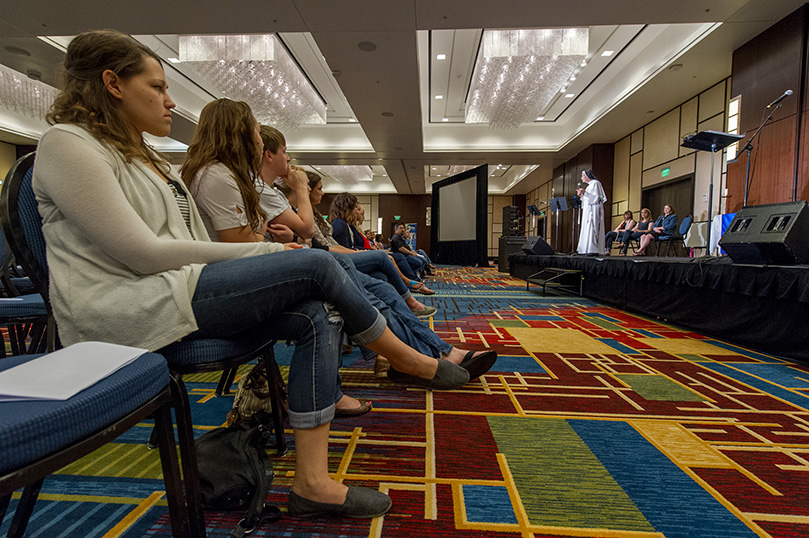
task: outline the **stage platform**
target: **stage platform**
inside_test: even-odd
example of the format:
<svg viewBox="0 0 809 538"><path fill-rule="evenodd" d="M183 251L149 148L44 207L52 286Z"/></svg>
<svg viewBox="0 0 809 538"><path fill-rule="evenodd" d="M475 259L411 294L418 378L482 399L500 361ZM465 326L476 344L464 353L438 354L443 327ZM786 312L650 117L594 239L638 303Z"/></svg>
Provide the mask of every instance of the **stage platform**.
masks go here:
<svg viewBox="0 0 809 538"><path fill-rule="evenodd" d="M728 257L678 258L630 257L593 257L562 255L539 256L519 253L509 256L510 274L523 280L545 268L578 269L584 274L583 296L631 311L662 319L697 332L768 353L809 362L809 266L771 266L736 264Z"/></svg>

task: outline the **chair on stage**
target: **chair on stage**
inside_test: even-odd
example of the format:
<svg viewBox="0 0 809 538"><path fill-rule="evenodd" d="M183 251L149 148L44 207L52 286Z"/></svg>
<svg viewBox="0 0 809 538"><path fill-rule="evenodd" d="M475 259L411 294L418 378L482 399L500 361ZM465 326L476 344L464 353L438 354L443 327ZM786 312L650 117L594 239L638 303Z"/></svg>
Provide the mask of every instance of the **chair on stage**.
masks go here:
<svg viewBox="0 0 809 538"><path fill-rule="evenodd" d="M685 250L685 240L692 223L692 216L687 216L681 221L677 234L657 237L656 256L659 256L661 247L664 242L666 243L666 247L665 256L668 257L673 247L676 255L677 252L677 245L681 245Z"/></svg>
<svg viewBox="0 0 809 538"><path fill-rule="evenodd" d="M284 383L277 379L280 373L276 365L273 350L274 340L268 340L260 327L226 338L184 339L159 350L166 360L176 383L172 384L173 405L175 409L184 485L190 518L192 537L205 537L205 527L200 492L189 398L183 379L184 375L207 372L223 371L220 387L228 386L235 369L257 358L263 358L271 395L273 426L275 430L275 448L280 455L287 450L283 427L283 406L280 386ZM0 215L13 252L36 287L46 300L50 312L45 238L42 233L42 225L31 183L34 157L33 153L18 160L8 177L0 195ZM51 337L56 340L56 327L54 326Z"/></svg>
<svg viewBox="0 0 809 538"><path fill-rule="evenodd" d="M160 456L173 537L189 537L190 524L184 501L170 412L172 401L169 371L164 357L154 353L147 353L67 400L33 400L0 402L0 524L4 518L15 490L24 488L7 534L11 538L23 536L44 480L49 475L104 445L147 418L154 417L159 442ZM0 372L31 361L42 355L23 355L0 360Z"/></svg>

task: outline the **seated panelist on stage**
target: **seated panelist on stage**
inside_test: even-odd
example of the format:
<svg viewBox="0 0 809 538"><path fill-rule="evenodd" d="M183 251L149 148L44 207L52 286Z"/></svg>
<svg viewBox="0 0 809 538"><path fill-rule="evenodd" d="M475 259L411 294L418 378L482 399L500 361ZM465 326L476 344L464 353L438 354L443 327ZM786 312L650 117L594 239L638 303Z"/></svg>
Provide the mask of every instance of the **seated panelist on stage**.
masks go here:
<svg viewBox="0 0 809 538"><path fill-rule="evenodd" d="M646 249L653 239L673 235L676 233L677 225L677 217L670 205L666 204L664 207L664 213L657 218L650 233L644 234L640 239L640 247L634 255L645 255Z"/></svg>
<svg viewBox="0 0 809 538"><path fill-rule="evenodd" d="M633 218L633 215L631 211L626 211L624 214L624 219L615 230L608 232L605 237L605 249L608 254L613 243L618 237L622 236L623 232L630 230L634 227L636 223Z"/></svg>

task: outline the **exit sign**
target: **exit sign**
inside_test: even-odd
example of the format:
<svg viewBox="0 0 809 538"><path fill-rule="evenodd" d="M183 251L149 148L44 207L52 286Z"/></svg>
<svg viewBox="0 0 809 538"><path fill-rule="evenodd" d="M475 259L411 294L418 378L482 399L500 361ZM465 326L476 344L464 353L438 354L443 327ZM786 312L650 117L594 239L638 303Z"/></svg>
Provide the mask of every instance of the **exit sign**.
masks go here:
<svg viewBox="0 0 809 538"><path fill-rule="evenodd" d="M661 171L661 177L666 177L670 175L671 169L670 168L666 168Z"/></svg>

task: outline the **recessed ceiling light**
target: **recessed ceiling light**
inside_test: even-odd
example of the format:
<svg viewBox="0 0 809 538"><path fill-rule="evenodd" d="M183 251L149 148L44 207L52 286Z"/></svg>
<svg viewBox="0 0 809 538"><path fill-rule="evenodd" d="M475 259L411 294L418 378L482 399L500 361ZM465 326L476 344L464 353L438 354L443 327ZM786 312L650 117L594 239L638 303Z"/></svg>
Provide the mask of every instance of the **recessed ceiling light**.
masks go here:
<svg viewBox="0 0 809 538"><path fill-rule="evenodd" d="M170 57L166 59L171 63L174 64L182 63L181 62L178 58L174 57Z"/></svg>
<svg viewBox="0 0 809 538"><path fill-rule="evenodd" d="M573 93L568 93L564 96L567 98L571 98L575 96L575 94Z"/></svg>
<svg viewBox="0 0 809 538"><path fill-rule="evenodd" d="M441 100L443 99L443 95L436 95L435 98L437 100Z"/></svg>
<svg viewBox="0 0 809 538"><path fill-rule="evenodd" d="M436 170L436 167L432 167L432 170Z"/></svg>
<svg viewBox="0 0 809 538"><path fill-rule="evenodd" d="M574 81L578 78L574 75L571 75L569 80L572 81Z"/></svg>
<svg viewBox="0 0 809 538"><path fill-rule="evenodd" d="M587 61L586 60L582 60L581 64L579 64L583 67L585 67L587 65Z"/></svg>
<svg viewBox="0 0 809 538"><path fill-rule="evenodd" d="M4 46L5 50L10 53L13 54L26 57L31 56L31 53L28 51L19 47L13 46Z"/></svg>
<svg viewBox="0 0 809 538"><path fill-rule="evenodd" d="M566 87L562 87L560 90L560 93L565 93L567 89Z"/></svg>
<svg viewBox="0 0 809 538"><path fill-rule="evenodd" d="M536 121L540 121L544 120L544 116L540 116L536 118Z"/></svg>
<svg viewBox="0 0 809 538"><path fill-rule="evenodd" d="M349 120L347 121L354 123L352 122L357 122L357 120L353 118L349 118Z"/></svg>
<svg viewBox="0 0 809 538"><path fill-rule="evenodd" d="M449 121L448 118L442 118L442 122L447 122Z"/></svg>
<svg viewBox="0 0 809 538"><path fill-rule="evenodd" d="M608 57L614 54L614 51L612 50L606 50L602 52L601 56L606 57Z"/></svg>
<svg viewBox="0 0 809 538"><path fill-rule="evenodd" d="M446 54L442 53L438 54L436 56L437 61L438 60L445 60L446 58Z"/></svg>

